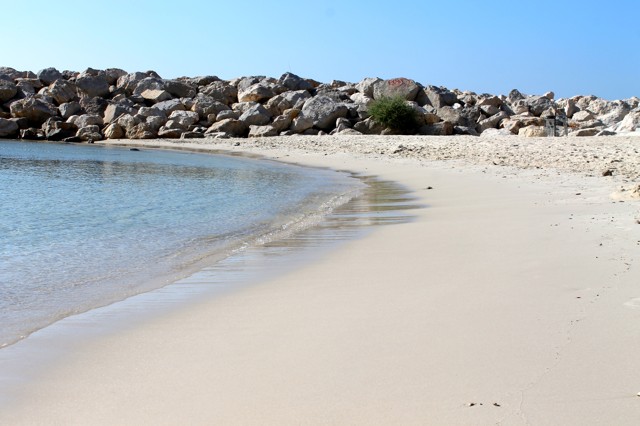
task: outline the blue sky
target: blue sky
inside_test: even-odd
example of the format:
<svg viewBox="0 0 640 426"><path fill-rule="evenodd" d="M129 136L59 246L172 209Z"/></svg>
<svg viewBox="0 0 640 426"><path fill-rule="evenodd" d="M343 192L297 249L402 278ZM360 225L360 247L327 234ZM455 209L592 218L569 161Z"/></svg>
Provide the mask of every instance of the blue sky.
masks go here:
<svg viewBox="0 0 640 426"><path fill-rule="evenodd" d="M550 90L563 97L591 93L611 100L640 95L640 1L636 0L549 0L347 1L184 0L180 1L115 0L105 1L13 1L2 4L4 39L0 46L0 65L35 71L49 66L80 71L88 67L99 68L117 67L130 71L154 70L164 77L215 75L225 79L249 75L279 76L288 71L323 82L335 79L356 82L365 77L409 77L421 83L505 95L514 87L527 94L540 94Z"/></svg>

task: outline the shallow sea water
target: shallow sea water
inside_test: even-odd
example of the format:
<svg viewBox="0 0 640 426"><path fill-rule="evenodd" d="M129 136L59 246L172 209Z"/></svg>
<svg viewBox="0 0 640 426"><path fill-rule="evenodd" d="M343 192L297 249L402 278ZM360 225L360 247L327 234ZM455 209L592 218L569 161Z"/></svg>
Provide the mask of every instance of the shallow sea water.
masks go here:
<svg viewBox="0 0 640 426"><path fill-rule="evenodd" d="M59 319L169 284L251 247L278 243L321 221L337 207L357 195L366 185L346 173L293 166L270 161L183 152L120 148L99 146L0 141L0 325L0 347L11 343Z"/></svg>

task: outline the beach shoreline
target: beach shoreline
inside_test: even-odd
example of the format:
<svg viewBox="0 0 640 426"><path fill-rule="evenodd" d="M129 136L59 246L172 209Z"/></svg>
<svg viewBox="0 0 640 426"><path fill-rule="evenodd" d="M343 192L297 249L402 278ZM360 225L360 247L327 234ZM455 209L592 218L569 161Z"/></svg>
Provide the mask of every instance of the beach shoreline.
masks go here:
<svg viewBox="0 0 640 426"><path fill-rule="evenodd" d="M635 138L519 138L337 137L322 136L219 140L202 142L136 141L104 142L129 146L238 151L302 165L355 171L398 182L411 190L425 207L411 223L379 228L362 239L352 240L310 264L220 298L213 298L116 334L82 343L42 376L20 388L21 402L0 416L10 424L39 424L44 420L69 424L179 424L328 424L635 424L640 417L637 324L640 314L640 273L634 255L640 243L639 204L634 192L640 171Z"/></svg>

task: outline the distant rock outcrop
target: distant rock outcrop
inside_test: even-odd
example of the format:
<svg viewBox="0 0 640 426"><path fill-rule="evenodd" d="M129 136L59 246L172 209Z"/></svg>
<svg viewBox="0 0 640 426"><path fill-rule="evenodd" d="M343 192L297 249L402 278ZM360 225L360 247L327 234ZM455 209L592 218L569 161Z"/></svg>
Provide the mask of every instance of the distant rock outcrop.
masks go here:
<svg viewBox="0 0 640 426"><path fill-rule="evenodd" d="M277 78L252 76L226 81L214 76L188 77L164 79L153 71L128 73L120 69L97 70L90 68L80 73L47 68L36 73L0 66L0 137L78 141L122 138L141 139L145 138L252 137L299 134L312 135L335 134L387 134L391 132L369 118L368 108L377 98L400 96L416 111L418 122L417 133L427 135L474 135L509 134L527 137L546 135L546 117L564 118L570 136L596 135L600 136L639 131L640 127L640 98L610 101L592 96L579 96L557 100L552 92L530 96L513 89L507 96L476 93L421 84L406 78L389 79L366 78L356 84L336 80L323 84L288 72Z"/></svg>

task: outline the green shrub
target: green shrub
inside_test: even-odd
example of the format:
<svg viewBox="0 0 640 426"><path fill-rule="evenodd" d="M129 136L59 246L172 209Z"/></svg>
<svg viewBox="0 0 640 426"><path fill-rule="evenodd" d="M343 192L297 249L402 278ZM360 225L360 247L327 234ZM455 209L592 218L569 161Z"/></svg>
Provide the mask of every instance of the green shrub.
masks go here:
<svg viewBox="0 0 640 426"><path fill-rule="evenodd" d="M414 131L417 127L416 111L411 106L407 104L404 98L400 97L383 97L372 102L369 106L368 111L373 120L377 123L398 132L407 133Z"/></svg>

